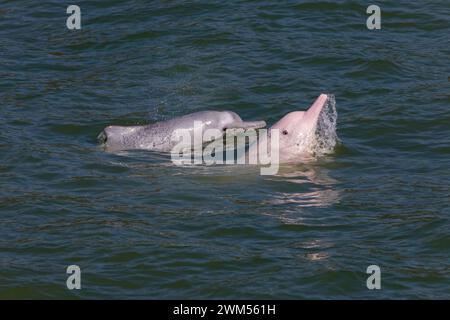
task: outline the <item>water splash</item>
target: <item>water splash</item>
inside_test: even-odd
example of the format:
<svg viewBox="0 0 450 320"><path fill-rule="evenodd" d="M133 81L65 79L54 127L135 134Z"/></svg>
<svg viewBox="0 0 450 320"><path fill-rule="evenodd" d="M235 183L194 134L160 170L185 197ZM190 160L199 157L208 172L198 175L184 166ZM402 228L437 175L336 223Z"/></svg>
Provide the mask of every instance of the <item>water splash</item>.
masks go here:
<svg viewBox="0 0 450 320"><path fill-rule="evenodd" d="M328 94L328 98L325 105L320 112L315 131L311 145L312 150L312 154L316 157L322 156L333 152L335 147L339 140L337 136L336 130L337 122L337 114L335 96L331 94Z"/></svg>

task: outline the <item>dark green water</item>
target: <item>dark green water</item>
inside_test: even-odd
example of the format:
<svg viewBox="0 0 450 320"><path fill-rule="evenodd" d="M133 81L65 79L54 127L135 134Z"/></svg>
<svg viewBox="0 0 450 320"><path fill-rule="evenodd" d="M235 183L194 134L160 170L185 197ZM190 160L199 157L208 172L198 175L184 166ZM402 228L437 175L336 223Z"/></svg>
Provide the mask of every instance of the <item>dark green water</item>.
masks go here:
<svg viewBox="0 0 450 320"><path fill-rule="evenodd" d="M450 80L450 1L378 1L382 11L382 30L370 31L366 28L366 2L268 1L1 1L0 6L0 298L406 298L450 298ZM142 124L202 110L233 110L246 119L265 119L270 125L289 111L305 109L323 91L336 95L338 115L338 134L343 144L330 156L314 163L283 167L277 176L262 177L256 168L227 166L179 168L162 156L146 152L133 152L125 156L103 152L96 143L96 135L108 124ZM82 271L82 290L69 291L66 287L66 266L78 264ZM79 4L82 14L82 30L72 32L66 28L67 5ZM382 268L382 290L366 289L366 268L373 263Z"/></svg>

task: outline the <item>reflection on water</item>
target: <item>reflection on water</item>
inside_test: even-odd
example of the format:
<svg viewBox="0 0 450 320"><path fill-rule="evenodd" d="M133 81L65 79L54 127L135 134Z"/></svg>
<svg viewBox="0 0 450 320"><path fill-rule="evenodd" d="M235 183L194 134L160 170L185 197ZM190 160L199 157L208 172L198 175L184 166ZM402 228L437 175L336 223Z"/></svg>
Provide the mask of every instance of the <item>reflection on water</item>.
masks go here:
<svg viewBox="0 0 450 320"><path fill-rule="evenodd" d="M310 253L306 255L306 258L311 261L315 261L324 260L328 258L330 256L327 253L323 252L319 252L317 253Z"/></svg>
<svg viewBox="0 0 450 320"><path fill-rule="evenodd" d="M339 193L335 186L338 182L328 175L328 169L314 165L298 165L296 166L289 166L281 167L278 174L275 177L275 179L283 178L284 181L290 184L303 185L298 188L289 188L293 191L285 192L278 192L273 195L273 198L268 200L268 203L276 205L285 204L294 204L300 207L328 207L335 203L339 200ZM297 191L299 189L302 191Z"/></svg>
<svg viewBox="0 0 450 320"><path fill-rule="evenodd" d="M314 239L312 240L308 240L296 243L293 247L306 251L306 252L303 256L306 260L311 262L324 260L328 259L331 255L328 249L332 248L336 245L328 240Z"/></svg>
<svg viewBox="0 0 450 320"><path fill-rule="evenodd" d="M274 199L269 200L271 204L286 204L290 203L296 204L300 207L326 207L331 205L335 203L338 199L338 192L332 189L324 188L326 189L318 189L314 191L307 192L291 193L279 193L274 195Z"/></svg>
<svg viewBox="0 0 450 320"><path fill-rule="evenodd" d="M276 187L272 191L269 198L261 200L264 205L293 205L297 207L328 207L336 203L339 199L339 192L336 186L338 182L329 175L329 170L316 162L306 164L287 165L281 166L277 174L273 176L265 176L261 178L268 182L284 183L282 188ZM194 178L209 177L208 182L214 184L221 181L224 176L231 176L234 181L244 184L254 182L260 178L259 172L259 166L251 165L174 165L167 154L140 150L116 152L118 158L110 163L134 169L130 175L144 177L149 174L149 170L155 167L166 170L166 174L173 176L179 175ZM284 217L286 223L297 223L300 218L296 210L294 218Z"/></svg>
<svg viewBox="0 0 450 320"><path fill-rule="evenodd" d="M278 181L280 180L289 185L289 191L278 192L274 193L272 198L267 200L267 204L278 206L286 206L282 213L275 214L283 226L295 226L309 228L329 226L323 216L316 216L306 209L308 208L315 207L319 208L324 207L329 207L339 201L340 195L336 186L338 182L329 175L327 169L316 164L305 164L293 166L285 166L281 168L277 176L271 178ZM296 243L294 246L307 252L303 254L304 259L313 262L327 260L331 255L328 249L334 246L333 242L313 238L313 239Z"/></svg>

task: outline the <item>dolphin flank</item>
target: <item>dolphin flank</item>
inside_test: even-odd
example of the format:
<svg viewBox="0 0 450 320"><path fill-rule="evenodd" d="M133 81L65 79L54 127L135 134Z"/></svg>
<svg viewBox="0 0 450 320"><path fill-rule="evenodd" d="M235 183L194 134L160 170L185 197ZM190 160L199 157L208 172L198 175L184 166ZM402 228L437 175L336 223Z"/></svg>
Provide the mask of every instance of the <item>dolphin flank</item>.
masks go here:
<svg viewBox="0 0 450 320"><path fill-rule="evenodd" d="M173 133L177 130L186 129L184 130L194 131L194 122L200 123L204 131L208 129L217 129L224 134L229 129L256 129L266 127L265 121L244 121L235 113L231 111L201 111L172 119L142 126L108 126L99 134L98 139L104 145L106 149L111 151L124 150L141 149L168 152L172 150L176 142L171 139Z"/></svg>

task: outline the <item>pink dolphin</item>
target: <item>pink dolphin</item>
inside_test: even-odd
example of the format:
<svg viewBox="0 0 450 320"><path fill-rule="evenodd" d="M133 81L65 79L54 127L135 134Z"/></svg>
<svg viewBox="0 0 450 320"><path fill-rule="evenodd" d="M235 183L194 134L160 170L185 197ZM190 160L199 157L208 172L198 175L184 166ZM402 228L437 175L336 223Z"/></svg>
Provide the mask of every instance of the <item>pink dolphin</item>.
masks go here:
<svg viewBox="0 0 450 320"><path fill-rule="evenodd" d="M335 146L337 139L335 128L337 115L334 106L334 96L329 94L321 94L309 108L307 111L294 111L287 114L274 124L270 129L277 129L279 145L278 151L279 163L283 163L302 162L309 158L325 153L330 152ZM263 139L258 143L268 143ZM272 131L271 140L275 137Z"/></svg>

